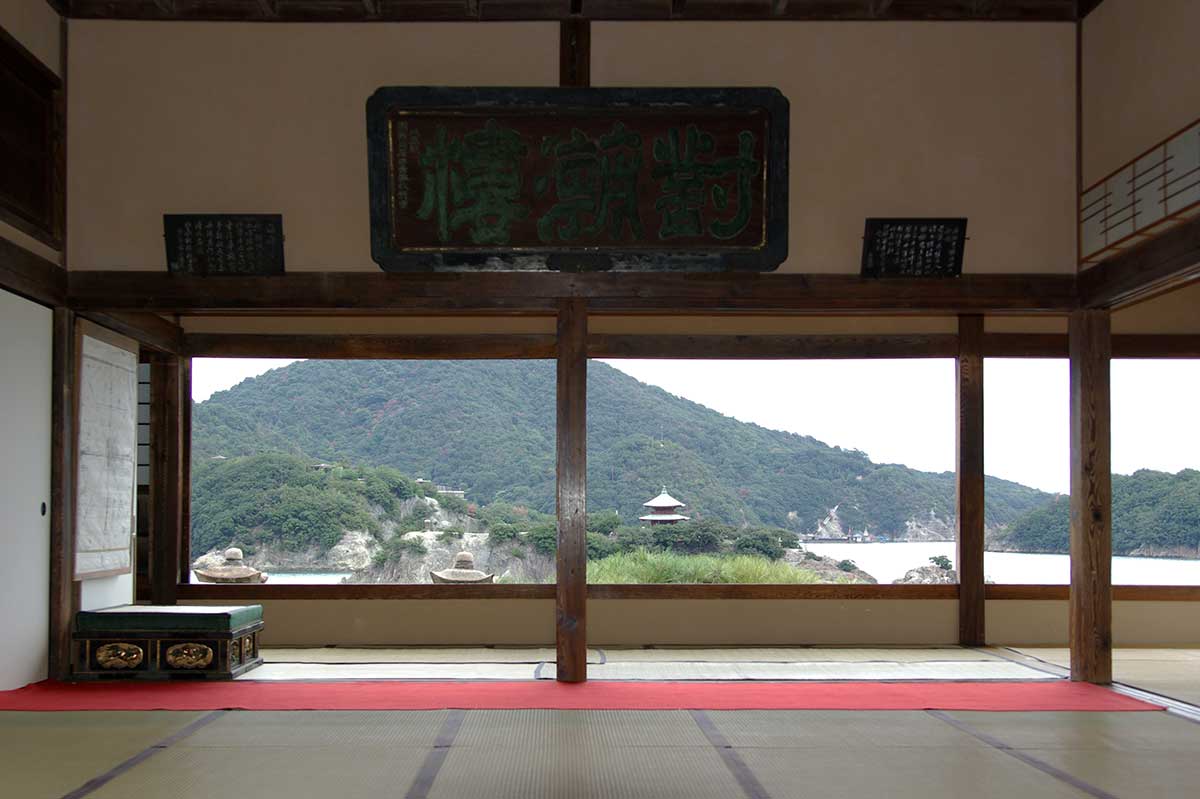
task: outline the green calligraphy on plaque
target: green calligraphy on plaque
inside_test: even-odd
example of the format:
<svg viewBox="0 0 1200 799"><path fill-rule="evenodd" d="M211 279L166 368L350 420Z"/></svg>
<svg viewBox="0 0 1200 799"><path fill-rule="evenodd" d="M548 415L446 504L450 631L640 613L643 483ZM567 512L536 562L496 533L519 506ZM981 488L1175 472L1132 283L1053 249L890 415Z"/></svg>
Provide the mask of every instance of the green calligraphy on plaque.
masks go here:
<svg viewBox="0 0 1200 799"><path fill-rule="evenodd" d="M749 224L753 199L751 195L751 179L760 168L759 161L753 157L756 136L747 130L738 134L739 150L736 156L712 159L716 146L714 135L699 129L695 124L690 124L681 132L677 127L669 130L665 139L655 138L653 145L653 155L656 162L652 175L659 180L662 194L654 205L661 215L659 239L703 236L706 232L719 239L733 239ZM732 204L737 206L731 217L715 219L705 226L703 218L711 197L711 206L719 214L728 213ZM729 189L717 181L733 178L735 197L731 198Z"/></svg>
<svg viewBox="0 0 1200 799"><path fill-rule="evenodd" d="M520 202L522 183L521 163L529 151L526 142L515 130L501 127L490 118L484 128L467 133L460 139L447 136L445 126L438 125L433 141L421 152L420 164L424 171L424 193L417 217L425 221L436 217L439 240L448 242L452 233L467 225L470 239L475 244L508 244L512 223L529 215L529 209Z"/></svg>
<svg viewBox="0 0 1200 799"><path fill-rule="evenodd" d="M613 240L620 240L626 229L634 240L644 235L638 208L637 178L642 165L641 136L627 129L623 123L617 121L610 131L596 139L590 138L578 129L572 129L569 139L551 136L542 139L542 155L555 158L552 174L535 179L535 188L538 194L545 193L553 182L557 203L538 220L538 236L543 243L550 243L556 240L566 242L594 236L605 230Z"/></svg>

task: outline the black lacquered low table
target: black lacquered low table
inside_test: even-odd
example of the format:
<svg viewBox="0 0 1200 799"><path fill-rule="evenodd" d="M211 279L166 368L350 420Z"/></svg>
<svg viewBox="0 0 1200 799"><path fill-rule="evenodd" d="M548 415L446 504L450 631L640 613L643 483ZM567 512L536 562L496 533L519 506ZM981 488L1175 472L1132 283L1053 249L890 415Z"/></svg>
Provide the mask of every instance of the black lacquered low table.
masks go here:
<svg viewBox="0 0 1200 799"><path fill-rule="evenodd" d="M126 605L94 611L82 611L76 614L74 634L73 674L76 679L232 679L260 665L259 638L263 625L261 605L229 606L150 606Z"/></svg>

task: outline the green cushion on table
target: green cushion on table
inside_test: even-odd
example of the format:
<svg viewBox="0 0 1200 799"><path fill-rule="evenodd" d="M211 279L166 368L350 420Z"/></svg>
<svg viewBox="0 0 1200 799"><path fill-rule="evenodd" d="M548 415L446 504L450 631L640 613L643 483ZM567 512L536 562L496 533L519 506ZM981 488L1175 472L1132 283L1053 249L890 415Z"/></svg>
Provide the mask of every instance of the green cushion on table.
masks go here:
<svg viewBox="0 0 1200 799"><path fill-rule="evenodd" d="M257 604L241 606L149 606L126 605L94 611L82 611L76 614L77 632L143 631L150 632L227 632L240 629L262 620L262 606Z"/></svg>

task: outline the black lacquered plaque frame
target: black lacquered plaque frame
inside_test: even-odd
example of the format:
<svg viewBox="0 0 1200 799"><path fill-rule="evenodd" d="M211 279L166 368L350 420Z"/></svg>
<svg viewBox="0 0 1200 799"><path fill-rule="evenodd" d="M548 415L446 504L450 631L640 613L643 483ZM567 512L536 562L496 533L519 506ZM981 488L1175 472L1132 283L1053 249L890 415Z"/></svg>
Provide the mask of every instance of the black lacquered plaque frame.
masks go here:
<svg viewBox="0 0 1200 799"><path fill-rule="evenodd" d="M861 275L868 277L957 277L962 274L967 222L967 218L867 218L865 227L861 267Z"/></svg>
<svg viewBox="0 0 1200 799"><path fill-rule="evenodd" d="M377 90L367 102L368 148L372 257L386 271L560 270L565 271L771 271L787 256L788 101L777 89L638 89L389 87ZM421 139L409 139L408 120L434 119L450 134L444 141L455 147L494 122L493 130L509 133L522 127L530 132L519 146L534 159L571 150L573 142L595 148L609 132L637 133L644 173L637 204L644 235L636 236L637 226L620 227L621 235L604 234L613 219L599 214L585 220L596 234L581 241L561 241L565 231L577 231L570 220L553 219L553 233L538 227L539 236L529 235L532 220L542 225L553 210L542 195L555 179L532 171L517 178L523 214L512 235L467 242L461 227L447 226L443 204L441 232L444 240L435 242L410 219L424 210L426 222L432 217L429 201L433 160L429 122ZM695 120L709 120L732 135L712 137L708 154L728 165L738 154L754 164L753 184L728 183L720 189L705 184L701 200L726 214L713 223L740 217L740 200L753 197L752 231L741 228L725 241L714 236L663 235L666 224L653 214L647 184L661 185L668 179L653 172L667 167L657 157L690 152L684 133L690 127L704 127ZM455 116L474 118L473 126L455 130ZM668 124L680 131L678 151L669 140ZM445 181L438 197L443 198L454 185ZM706 163L711 175L720 166ZM458 176L460 190L469 177ZM706 217L705 235L713 227Z"/></svg>
<svg viewBox="0 0 1200 799"><path fill-rule="evenodd" d="M282 216L278 214L165 214L163 218L168 272L195 275L266 275L283 274L285 270L283 241Z"/></svg>

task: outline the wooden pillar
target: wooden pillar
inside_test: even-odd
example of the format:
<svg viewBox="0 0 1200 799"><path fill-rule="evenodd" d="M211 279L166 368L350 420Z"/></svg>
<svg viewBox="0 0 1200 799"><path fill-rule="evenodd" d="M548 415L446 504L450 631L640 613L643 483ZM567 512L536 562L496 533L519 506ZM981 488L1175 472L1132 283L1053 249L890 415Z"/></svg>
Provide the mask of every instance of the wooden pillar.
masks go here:
<svg viewBox="0 0 1200 799"><path fill-rule="evenodd" d="M52 375L51 491L50 510L50 608L49 675L52 679L68 679L71 666L71 631L74 614L78 607L79 589L74 577L75 406L77 381L75 313L67 308L55 308L53 312Z"/></svg>
<svg viewBox="0 0 1200 799"><path fill-rule="evenodd" d="M590 87L590 24L588 20L574 19L560 22L560 87Z"/></svg>
<svg viewBox="0 0 1200 799"><path fill-rule="evenodd" d="M983 321L982 316L960 316L959 321L959 352L956 361L956 514L958 522L956 563L959 580L959 643L964 646L983 646L985 642L984 522L985 489L984 484L984 382L982 349Z"/></svg>
<svg viewBox="0 0 1200 799"><path fill-rule="evenodd" d="M150 565L151 599L154 604L171 605L176 603L182 532L182 509L184 504L182 422L182 391L185 380L182 359L178 356L166 354L156 358L151 365L150 443L151 453L150 500L152 511L150 531L151 555Z"/></svg>
<svg viewBox="0 0 1200 799"><path fill-rule="evenodd" d="M586 579L587 557L586 534L586 393L587 359L586 350L587 314L584 300L561 300L558 313L557 406L557 517L558 521L556 613L557 679L563 682L584 682L587 675L586 607Z"/></svg>
<svg viewBox="0 0 1200 799"><path fill-rule="evenodd" d="M1111 438L1110 374L1111 344L1110 313L1106 310L1083 310L1072 312L1069 322L1070 382L1070 555L1071 565L1070 620L1071 680L1107 684L1112 680L1112 641Z"/></svg>
<svg viewBox="0 0 1200 799"><path fill-rule="evenodd" d="M187 582L192 560L190 536L191 524L191 446L192 424L192 359L188 357L179 357L179 411L180 439L180 516L177 576L180 582Z"/></svg>

